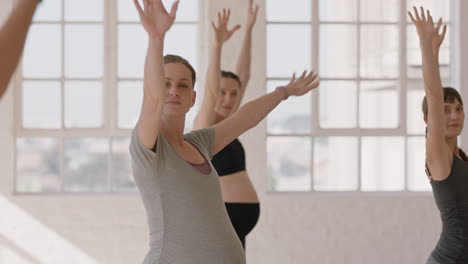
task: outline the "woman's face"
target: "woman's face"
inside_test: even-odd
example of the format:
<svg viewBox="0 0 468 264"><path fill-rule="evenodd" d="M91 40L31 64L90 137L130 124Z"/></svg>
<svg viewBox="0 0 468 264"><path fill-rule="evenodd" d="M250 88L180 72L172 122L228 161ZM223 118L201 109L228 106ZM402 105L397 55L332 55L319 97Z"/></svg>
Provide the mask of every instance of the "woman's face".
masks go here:
<svg viewBox="0 0 468 264"><path fill-rule="evenodd" d="M215 106L215 112L222 117L225 118L229 116L233 113L235 108L238 104L239 96L239 83L235 79L227 77L222 77L221 80L217 98Z"/></svg>
<svg viewBox="0 0 468 264"><path fill-rule="evenodd" d="M180 63L170 63L164 64L166 91L166 97L164 103L163 114L178 116L185 115L195 103L196 93L193 89L193 83L191 71L184 65Z"/></svg>
<svg viewBox="0 0 468 264"><path fill-rule="evenodd" d="M456 100L452 103L444 103L445 118L446 128L446 137L456 137L460 135L463 129L465 116L464 114L463 105L457 100Z"/></svg>

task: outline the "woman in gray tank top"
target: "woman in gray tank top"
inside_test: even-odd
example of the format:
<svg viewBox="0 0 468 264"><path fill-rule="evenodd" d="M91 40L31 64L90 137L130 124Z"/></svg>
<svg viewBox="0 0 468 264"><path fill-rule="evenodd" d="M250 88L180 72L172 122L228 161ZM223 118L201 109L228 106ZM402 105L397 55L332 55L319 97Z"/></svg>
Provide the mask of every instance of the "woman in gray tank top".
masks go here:
<svg viewBox="0 0 468 264"><path fill-rule="evenodd" d="M422 56L422 68L426 95L423 101L424 120L427 124L426 139L426 171L430 180L436 204L440 212L442 223L442 230L439 241L429 257L426 264L468 264L468 159L462 150L458 148L457 138L462 132L464 121L463 103L460 94L453 88L442 88L438 59L439 49L444 38L446 30L446 24L441 31L442 19L440 19L435 27L429 11L425 11L421 6L420 11L414 6L414 15L408 11L411 21L415 24L419 37Z"/></svg>
<svg viewBox="0 0 468 264"><path fill-rule="evenodd" d="M257 124L282 101L290 95L301 96L319 86L318 74L305 72L298 78L293 77L289 84L244 105L234 115L211 127L194 131L184 135L184 125L187 112L194 105L196 94L193 89L196 77L195 72L190 64L179 56L169 55L163 57L164 36L174 23L178 2L173 3L170 13L166 11L161 0L143 0L144 8L140 6L138 0L134 0L142 24L148 34L149 41L144 74L144 96L139 120L132 134L130 147L133 175L141 196L146 212L150 238L149 251L144 260L144 264L245 264L245 255L241 244L230 222L222 197L218 176L210 161L211 157L240 135Z"/></svg>

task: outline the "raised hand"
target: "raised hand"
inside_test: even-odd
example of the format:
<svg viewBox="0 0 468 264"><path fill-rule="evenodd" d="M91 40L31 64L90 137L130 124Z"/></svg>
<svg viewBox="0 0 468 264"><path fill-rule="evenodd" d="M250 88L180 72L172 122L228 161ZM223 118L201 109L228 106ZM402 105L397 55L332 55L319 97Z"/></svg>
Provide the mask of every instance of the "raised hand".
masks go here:
<svg viewBox="0 0 468 264"><path fill-rule="evenodd" d="M432 17L430 14L429 9L425 11L423 7L420 7L420 15L417 8L413 6L414 13L414 17L411 12L407 12L411 20L416 27L419 37L419 38L421 42L425 42L430 41L431 43L434 37L434 36L438 34L438 27L435 27L433 21Z"/></svg>
<svg viewBox="0 0 468 264"><path fill-rule="evenodd" d="M227 9L223 9L223 12L218 12L218 25L216 26L214 22L211 23L214 30L215 36L215 40L216 44L220 45L230 39L234 32L240 29L240 25L238 25L234 26L231 30L228 29L228 25L230 17L230 9L226 10Z"/></svg>
<svg viewBox="0 0 468 264"><path fill-rule="evenodd" d="M159 37L163 37L167 31L171 28L175 20L179 1L174 2L171 8L170 14L168 13L163 4L161 0L143 0L144 10L140 5L138 0L134 0L135 5L139 14L140 20L143 26L149 35L150 38Z"/></svg>
<svg viewBox="0 0 468 264"><path fill-rule="evenodd" d="M288 96L292 95L296 96L300 96L305 94L312 90L313 89L318 87L320 82L319 79L318 74L312 71L307 74L307 71L304 71L300 77L296 79L295 74L293 76L291 80L288 85L285 86L286 91Z"/></svg>
<svg viewBox="0 0 468 264"><path fill-rule="evenodd" d="M255 24L259 7L257 3L254 8L253 1L254 0L249 0L249 6L248 15L247 26L249 29L253 28L254 24Z"/></svg>
<svg viewBox="0 0 468 264"><path fill-rule="evenodd" d="M440 18L436 26L436 35L435 33L432 39L433 48L433 52L436 57L437 56L439 52L441 45L445 37L447 26L448 25L444 25L441 34L440 32L439 34L442 23L442 18Z"/></svg>

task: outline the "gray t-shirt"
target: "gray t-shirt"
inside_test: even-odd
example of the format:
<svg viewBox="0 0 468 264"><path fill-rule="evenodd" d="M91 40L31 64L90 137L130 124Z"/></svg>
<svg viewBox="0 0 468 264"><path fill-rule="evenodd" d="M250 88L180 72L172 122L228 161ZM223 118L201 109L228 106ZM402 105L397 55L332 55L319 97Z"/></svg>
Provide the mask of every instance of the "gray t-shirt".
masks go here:
<svg viewBox="0 0 468 264"><path fill-rule="evenodd" d="M130 147L132 162L133 177L140 192L146 212L150 239L150 249L143 264L242 264L246 262L243 248L230 222L222 197L218 175L210 161L212 157L211 151L214 138L214 128L208 128L190 132L184 136L186 140L199 150L212 167L211 173L207 175L201 173L194 168L178 154L172 146L159 134L154 151L147 148L142 144L135 128L132 132Z"/></svg>

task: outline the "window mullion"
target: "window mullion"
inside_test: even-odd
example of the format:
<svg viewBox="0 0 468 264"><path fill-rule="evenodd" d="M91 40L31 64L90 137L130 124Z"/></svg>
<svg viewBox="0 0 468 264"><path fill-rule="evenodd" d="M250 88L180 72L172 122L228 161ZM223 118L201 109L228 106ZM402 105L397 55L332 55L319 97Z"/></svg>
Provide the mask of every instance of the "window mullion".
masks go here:
<svg viewBox="0 0 468 264"><path fill-rule="evenodd" d="M409 180L408 175L408 144L407 121L407 74L406 70L407 58L407 50L406 46L407 40L407 34L406 11L406 0L400 0L400 4L399 35L400 39L399 44L399 85L396 87L399 87L399 104L398 111L399 109L400 126L404 135L404 174L404 190L408 192L408 184Z"/></svg>

